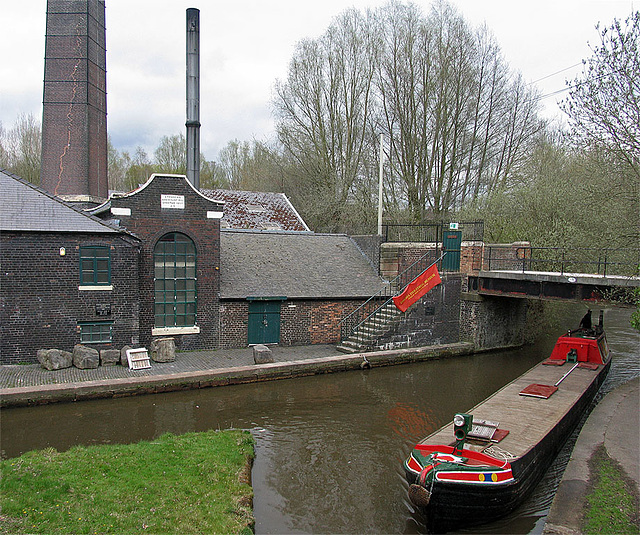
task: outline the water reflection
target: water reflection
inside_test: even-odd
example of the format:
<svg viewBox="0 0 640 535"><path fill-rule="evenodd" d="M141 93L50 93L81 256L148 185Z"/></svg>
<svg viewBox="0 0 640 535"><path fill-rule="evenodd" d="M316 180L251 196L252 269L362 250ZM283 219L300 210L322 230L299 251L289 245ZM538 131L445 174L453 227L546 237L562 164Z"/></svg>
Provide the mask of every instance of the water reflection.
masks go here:
<svg viewBox="0 0 640 535"><path fill-rule="evenodd" d="M3 411L1 424L3 456L14 456L28 450L51 446L63 451L75 444L135 442L152 439L166 432L179 433L211 429L238 428L251 429L257 441L253 475L256 533L420 533L425 530L407 499L402 462L416 441L450 420L454 412L470 408L548 355L555 335L521 351L501 352L363 371L177 393L7 410ZM554 467L529 502L513 515L493 525L473 529L476 533L540 533L563 466ZM630 311L607 311L608 337L616 358L606 388L638 374L637 361L638 335L625 323Z"/></svg>

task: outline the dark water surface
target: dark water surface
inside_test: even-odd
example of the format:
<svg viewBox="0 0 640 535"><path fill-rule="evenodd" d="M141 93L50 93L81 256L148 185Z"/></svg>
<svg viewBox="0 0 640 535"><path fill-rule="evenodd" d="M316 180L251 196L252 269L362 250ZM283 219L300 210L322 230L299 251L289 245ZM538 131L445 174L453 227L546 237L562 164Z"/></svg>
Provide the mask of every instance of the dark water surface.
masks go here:
<svg viewBox="0 0 640 535"><path fill-rule="evenodd" d="M250 429L257 441L253 478L256 533L423 533L424 527L408 501L402 464L415 442L450 420L455 412L470 408L547 356L560 330L519 351L502 351L432 362L245 385L126 398L3 410L0 425L3 457L12 457L29 450L50 447L63 450L77 444L126 443L152 439L166 432L178 433L229 428ZM518 511L497 523L473 529L473 533L541 533L551 500L570 454L568 447L551 469L532 497ZM628 325L629 309L613 309L606 311L605 324L614 359L612 370L602 390L610 389L638 375L638 351L640 336ZM572 327L584 306L568 318Z"/></svg>

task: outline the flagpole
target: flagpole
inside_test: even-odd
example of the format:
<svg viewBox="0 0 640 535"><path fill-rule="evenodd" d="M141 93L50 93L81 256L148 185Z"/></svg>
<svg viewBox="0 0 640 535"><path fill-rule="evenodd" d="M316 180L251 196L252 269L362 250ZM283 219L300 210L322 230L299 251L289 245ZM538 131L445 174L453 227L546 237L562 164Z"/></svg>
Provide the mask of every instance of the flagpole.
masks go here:
<svg viewBox="0 0 640 535"><path fill-rule="evenodd" d="M383 165L384 161L383 146L383 135L381 132L380 137L380 143L379 166L379 177L378 200L378 235L382 236L382 223L383 207L382 203L383 187Z"/></svg>

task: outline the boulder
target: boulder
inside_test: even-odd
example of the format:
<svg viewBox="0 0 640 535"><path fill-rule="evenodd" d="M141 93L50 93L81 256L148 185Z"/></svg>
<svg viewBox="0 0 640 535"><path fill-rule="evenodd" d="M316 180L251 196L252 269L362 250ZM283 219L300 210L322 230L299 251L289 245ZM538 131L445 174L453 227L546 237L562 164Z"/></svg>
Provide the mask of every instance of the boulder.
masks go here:
<svg viewBox="0 0 640 535"><path fill-rule="evenodd" d="M99 351L100 357L100 365L105 366L113 366L119 363L121 359L121 355L120 350L114 349L104 349Z"/></svg>
<svg viewBox="0 0 640 535"><path fill-rule="evenodd" d="M42 349L37 351L37 358L42 367L48 370L57 370L71 367L73 363L73 356L71 352L55 349Z"/></svg>
<svg viewBox="0 0 640 535"><path fill-rule="evenodd" d="M73 364L76 368L83 369L93 369L98 368L100 361L99 352L95 349L90 348L80 344L74 345L73 356Z"/></svg>
<svg viewBox="0 0 640 535"><path fill-rule="evenodd" d="M128 357L127 356L127 350L132 349L132 347L130 346L124 346L120 351L120 363L122 366L129 367Z"/></svg>
<svg viewBox="0 0 640 535"><path fill-rule="evenodd" d="M273 355L270 349L266 345L258 344L253 347L253 355L255 364L260 364L273 363L274 359Z"/></svg>
<svg viewBox="0 0 640 535"><path fill-rule="evenodd" d="M175 361L175 343L174 338L161 338L152 340L150 348L151 349L150 353L151 359L155 362L170 362Z"/></svg>

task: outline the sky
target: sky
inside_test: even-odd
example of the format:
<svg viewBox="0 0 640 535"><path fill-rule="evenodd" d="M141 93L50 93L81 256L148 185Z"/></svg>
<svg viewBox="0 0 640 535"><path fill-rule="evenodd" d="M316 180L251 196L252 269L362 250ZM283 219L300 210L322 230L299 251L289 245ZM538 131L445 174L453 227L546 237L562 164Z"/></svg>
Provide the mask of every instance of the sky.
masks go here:
<svg viewBox="0 0 640 535"><path fill-rule="evenodd" d="M139 145L151 156L163 136L185 133L185 72L186 8L200 9L201 84L200 91L201 152L211 161L229 141L269 140L275 136L271 104L275 81L286 79L288 65L300 40L319 37L338 14L351 7L363 9L383 6L388 0L323 0L316 2L299 0L106 0L107 53L108 133L117 150L134 152ZM638 0L600 0L449 0L473 28L486 24L495 36L510 67L520 72L527 83L535 83L544 96L565 89L565 80L572 80L582 72L581 60L591 55L589 44L597 45L600 39L595 24L609 25L615 18L624 19L640 4ZM46 0L3 1L0 10L2 29L0 40L0 121L5 129L10 128L21 114L32 114L41 121L44 63ZM566 92L542 99L544 118L562 117L556 102L567 96ZM413 0L427 14L432 0Z"/></svg>

